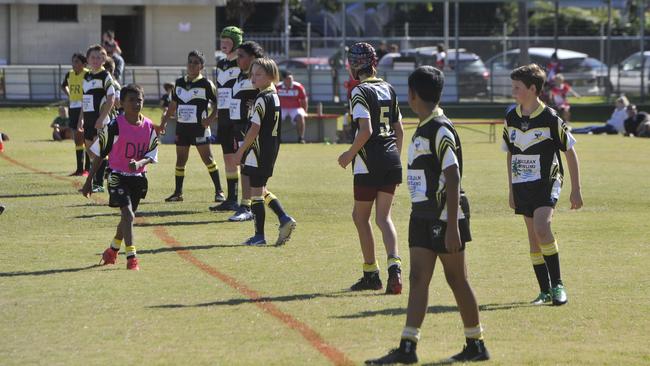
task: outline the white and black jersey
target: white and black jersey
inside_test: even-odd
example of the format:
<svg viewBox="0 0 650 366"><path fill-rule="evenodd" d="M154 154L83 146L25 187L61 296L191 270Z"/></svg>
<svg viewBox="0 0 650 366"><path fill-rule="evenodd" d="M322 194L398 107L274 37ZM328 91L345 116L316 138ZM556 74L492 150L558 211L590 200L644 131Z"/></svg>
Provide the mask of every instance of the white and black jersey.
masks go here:
<svg viewBox="0 0 650 366"><path fill-rule="evenodd" d="M172 94L172 100L176 103L177 107L176 114L178 123L178 127L185 126L201 126L203 119L207 118L210 103L216 103L216 92L215 85L209 80L200 75L191 81L187 76L177 79Z"/></svg>
<svg viewBox="0 0 650 366"><path fill-rule="evenodd" d="M363 81L352 90L351 94L350 111L352 118L352 131L356 137L359 127L359 119L369 119L372 130L371 136L353 160L353 174L366 174L395 169L401 169L401 165L399 153L396 143L395 131L392 126L402 120L394 88L389 83L377 78L370 78Z"/></svg>
<svg viewBox="0 0 650 366"><path fill-rule="evenodd" d="M280 102L275 88L272 84L270 87L260 92L257 96L251 114L250 123L255 124L260 126L259 134L253 143L245 153L244 172L248 175L255 175L267 177L271 177L273 172L275 162L279 151L281 135L279 125L281 118L281 113Z"/></svg>
<svg viewBox="0 0 650 366"><path fill-rule="evenodd" d="M83 92L82 101L82 107L84 115L84 119L85 123L90 123L95 124L100 112L101 107L106 102L107 96L115 95L116 91L115 91L113 79L110 74L103 67L99 72L93 73L92 71L86 72L82 85ZM108 116L106 121L102 121L104 125L109 122Z"/></svg>
<svg viewBox="0 0 650 366"><path fill-rule="evenodd" d="M503 133L502 149L511 153L512 182L513 186L530 183L561 184L563 177L563 168L559 151L566 151L572 148L576 141L568 129L564 121L557 115L555 110L542 104L529 116L522 115L521 105L510 109L507 113Z"/></svg>
<svg viewBox="0 0 650 366"><path fill-rule="evenodd" d="M216 70L217 106L218 112L217 117L220 124L229 124L232 93L232 88L241 72L236 59L230 60L226 58L217 61Z"/></svg>
<svg viewBox="0 0 650 366"><path fill-rule="evenodd" d="M258 91L253 85L248 75L242 72L240 73L232 87L232 97L230 101L230 105L229 116L231 121L235 124L248 124L251 116L252 108L256 98Z"/></svg>
<svg viewBox="0 0 650 366"><path fill-rule="evenodd" d="M447 221L446 181L443 172L446 168L456 165L459 169L461 177L463 164L462 151L459 137L450 120L446 117L441 109L437 108L430 116L419 124L413 136L408 152L408 165L407 180L412 206L412 217L435 219ZM459 219L465 218L463 211L459 209Z"/></svg>

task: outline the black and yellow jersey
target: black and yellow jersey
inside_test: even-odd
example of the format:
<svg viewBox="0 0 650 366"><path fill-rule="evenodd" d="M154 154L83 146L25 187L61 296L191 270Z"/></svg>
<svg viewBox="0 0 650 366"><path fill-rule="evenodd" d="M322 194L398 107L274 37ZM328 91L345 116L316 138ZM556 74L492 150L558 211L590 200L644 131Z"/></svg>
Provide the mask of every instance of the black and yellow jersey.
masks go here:
<svg viewBox="0 0 650 366"><path fill-rule="evenodd" d="M101 106L106 102L106 96L115 95L115 90L113 80L110 74L102 67L98 72L94 73L91 71L85 73L82 87L83 91L82 104L84 114L97 115L100 113Z"/></svg>
<svg viewBox="0 0 650 366"><path fill-rule="evenodd" d="M232 93L232 88L241 72L236 59L230 60L227 58L223 58L217 62L216 69L216 74L217 98L218 98L217 105L218 110L217 115L219 124L223 126L230 124L230 113Z"/></svg>
<svg viewBox="0 0 650 366"><path fill-rule="evenodd" d="M209 102L216 103L216 89L214 83L200 75L191 81L187 76L180 78L175 81L175 86L172 92L172 100L176 103L177 107L176 111L177 121L179 124L196 125L201 125L202 120L208 116Z"/></svg>
<svg viewBox="0 0 650 366"><path fill-rule="evenodd" d="M85 75L89 70L85 67L78 75L75 71L71 70L67 73L66 73L63 81L61 85L62 88L68 87L69 93L69 108L82 108L83 94L83 83Z"/></svg>
<svg viewBox="0 0 650 366"><path fill-rule="evenodd" d="M576 141L568 129L564 121L557 115L555 110L541 103L539 107L529 116L523 116L520 104L507 112L503 132L502 150L511 152L512 184L545 182L550 183L556 181L563 182L563 168L559 151L566 151L572 148Z"/></svg>
<svg viewBox="0 0 650 366"><path fill-rule="evenodd" d="M395 131L392 126L402 120L394 88L389 83L377 78L370 78L363 81L353 89L351 93L350 112L352 119L351 127L355 137L358 132L359 126L359 119L364 118L369 119L372 130L370 137L353 161L353 174L366 174L378 169L401 168L399 153L397 149Z"/></svg>
<svg viewBox="0 0 650 366"><path fill-rule="evenodd" d="M408 163L407 182L412 204L412 217L429 218L434 218L447 221L446 198L446 181L443 172L446 168L454 165L458 166L461 177L463 164L462 151L459 137L452 123L444 114L443 109L437 108L430 116L420 122L413 136L408 152ZM465 218L463 212L459 209L459 219Z"/></svg>
<svg viewBox="0 0 650 366"><path fill-rule="evenodd" d="M272 85L258 93L251 112L250 123L260 125L260 132L249 149L245 154L245 165L258 168L261 174L267 176L271 176L276 158L279 151L281 135L280 127L281 115L281 110L279 98L276 91L275 86Z"/></svg>
<svg viewBox="0 0 650 366"><path fill-rule="evenodd" d="M230 112L229 116L231 121L234 123L243 123L248 124L252 111L252 107L258 93L258 90L253 85L248 75L242 72L240 73L232 87L232 97L230 103Z"/></svg>

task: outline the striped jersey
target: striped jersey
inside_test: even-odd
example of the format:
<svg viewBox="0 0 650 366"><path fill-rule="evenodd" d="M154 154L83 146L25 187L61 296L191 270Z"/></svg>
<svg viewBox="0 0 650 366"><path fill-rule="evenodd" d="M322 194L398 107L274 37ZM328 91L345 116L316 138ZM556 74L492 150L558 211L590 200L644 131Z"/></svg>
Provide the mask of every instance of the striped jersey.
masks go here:
<svg viewBox="0 0 650 366"><path fill-rule="evenodd" d="M230 103L229 119L234 123L248 123L253 104L258 93L258 90L253 85L248 75L242 72L238 77L232 88L232 97Z"/></svg>
<svg viewBox="0 0 650 366"><path fill-rule="evenodd" d="M210 81L199 74L197 78L190 80L187 76L180 78L175 81L175 86L172 92L172 100L176 102L177 108L176 113L178 124L201 124L202 120L208 116L209 102L216 103L216 92L215 85Z"/></svg>
<svg viewBox="0 0 650 366"><path fill-rule="evenodd" d="M115 90L113 80L110 74L102 67L98 72L94 73L91 71L85 73L82 85L83 94L82 99L83 113L90 113L99 114L101 106L106 102L106 96L115 95Z"/></svg>

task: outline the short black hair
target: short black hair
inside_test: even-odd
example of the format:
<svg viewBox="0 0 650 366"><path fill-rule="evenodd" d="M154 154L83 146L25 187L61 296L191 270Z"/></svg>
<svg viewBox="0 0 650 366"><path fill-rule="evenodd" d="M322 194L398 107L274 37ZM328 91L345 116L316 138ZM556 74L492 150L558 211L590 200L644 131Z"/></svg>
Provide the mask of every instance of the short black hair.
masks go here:
<svg viewBox="0 0 650 366"><path fill-rule="evenodd" d="M424 101L437 104L439 103L444 85L444 73L440 70L432 66L425 65L419 67L408 76L408 88L414 92Z"/></svg>
<svg viewBox="0 0 650 366"><path fill-rule="evenodd" d="M163 85L163 89L165 90L169 90L174 88L174 84L173 83L165 82Z"/></svg>
<svg viewBox="0 0 650 366"><path fill-rule="evenodd" d="M293 75L293 74L290 70L284 69L279 73L281 73L281 77L282 79L286 78L291 75Z"/></svg>
<svg viewBox="0 0 650 366"><path fill-rule="evenodd" d="M188 57L188 61L190 57L194 57L198 58L203 66L205 63L205 57L203 53L201 51L197 50L193 50L189 52Z"/></svg>
<svg viewBox="0 0 650 366"><path fill-rule="evenodd" d="M85 55L84 55L80 52L77 52L73 53L71 60L72 58L72 60L76 59L83 63L83 64L87 64L87 59Z"/></svg>
<svg viewBox="0 0 650 366"><path fill-rule="evenodd" d="M263 58L264 56L264 50L257 42L251 41L245 41L237 47L243 50L248 54L252 56L255 56L255 58Z"/></svg>
<svg viewBox="0 0 650 366"><path fill-rule="evenodd" d="M140 95L144 97L144 91L142 87L140 85L131 83L123 87L120 91L120 100L124 101L129 93Z"/></svg>

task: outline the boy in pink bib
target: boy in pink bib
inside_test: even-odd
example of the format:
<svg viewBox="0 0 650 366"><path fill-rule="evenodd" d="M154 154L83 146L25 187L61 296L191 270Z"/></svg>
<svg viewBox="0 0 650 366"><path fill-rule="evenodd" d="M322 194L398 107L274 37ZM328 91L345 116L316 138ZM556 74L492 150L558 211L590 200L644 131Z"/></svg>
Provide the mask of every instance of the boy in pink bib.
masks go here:
<svg viewBox="0 0 650 366"><path fill-rule="evenodd" d="M158 151L158 137L151 120L141 114L144 98L143 90L139 85L130 84L120 90L120 98L124 112L102 129L99 133L99 138L95 141L90 150L93 159L98 163L108 155L108 164L111 171L108 181L110 207L119 207L121 211L121 219L118 224L116 234L109 247L104 251L100 265L115 264L122 242L126 244L127 269L140 270L133 240L133 221L139 202L146 196L148 184L146 176L146 166L150 163L156 163ZM93 164L91 173L88 177L82 190L84 196L89 197L92 193L92 182L94 171L98 164Z"/></svg>

